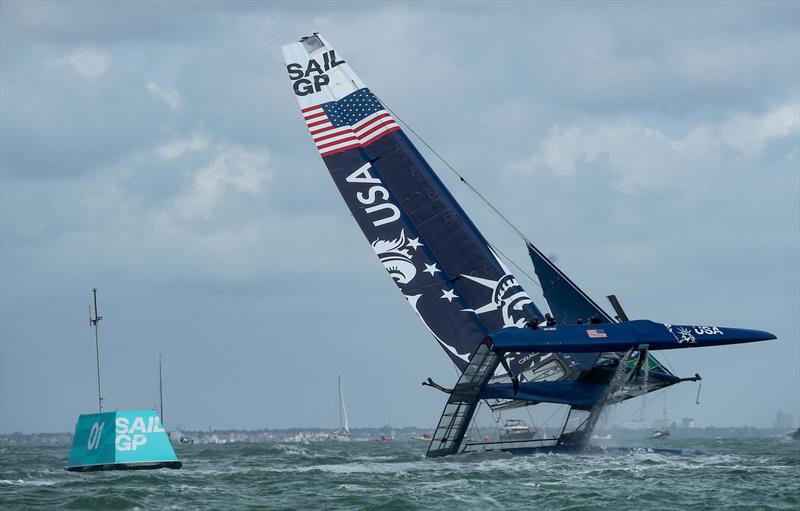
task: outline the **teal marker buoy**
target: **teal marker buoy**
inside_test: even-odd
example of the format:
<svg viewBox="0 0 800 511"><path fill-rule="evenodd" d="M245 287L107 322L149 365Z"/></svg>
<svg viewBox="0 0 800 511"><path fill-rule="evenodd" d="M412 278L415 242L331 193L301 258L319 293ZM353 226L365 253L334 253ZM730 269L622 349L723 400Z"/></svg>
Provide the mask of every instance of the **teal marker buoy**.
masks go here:
<svg viewBox="0 0 800 511"><path fill-rule="evenodd" d="M133 410L79 415L72 446L65 470L72 471L124 470L168 468L178 469L183 465L177 458L166 432L155 410Z"/></svg>
<svg viewBox="0 0 800 511"><path fill-rule="evenodd" d="M94 301L94 311L93 316L90 305L90 326L94 327L96 347L98 404L98 413L80 415L76 426L73 442L65 469L71 471L128 470L168 468L179 469L183 464L178 460L161 420L156 410L133 410L109 412L103 412L103 400L101 388L99 337L98 323L104 318L98 315L97 306L96 288L92 289ZM161 395L161 380L158 388Z"/></svg>

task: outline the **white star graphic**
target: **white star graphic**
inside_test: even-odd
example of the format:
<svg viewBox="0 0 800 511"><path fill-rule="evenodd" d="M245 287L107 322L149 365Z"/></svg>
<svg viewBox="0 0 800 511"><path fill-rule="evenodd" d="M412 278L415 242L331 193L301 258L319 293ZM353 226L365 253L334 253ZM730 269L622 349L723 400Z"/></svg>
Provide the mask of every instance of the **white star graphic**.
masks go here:
<svg viewBox="0 0 800 511"><path fill-rule="evenodd" d="M443 299L447 299L451 303L453 299L458 298L458 294L456 296L453 290L443 290L443 295L439 298Z"/></svg>
<svg viewBox="0 0 800 511"><path fill-rule="evenodd" d="M416 250L419 246L424 246L423 244L419 242L419 238L409 238L408 241L408 246Z"/></svg>
<svg viewBox="0 0 800 511"><path fill-rule="evenodd" d="M424 272L429 272L432 276L437 272L439 272L442 271L437 268L436 267L436 263L429 265L425 262L425 268Z"/></svg>

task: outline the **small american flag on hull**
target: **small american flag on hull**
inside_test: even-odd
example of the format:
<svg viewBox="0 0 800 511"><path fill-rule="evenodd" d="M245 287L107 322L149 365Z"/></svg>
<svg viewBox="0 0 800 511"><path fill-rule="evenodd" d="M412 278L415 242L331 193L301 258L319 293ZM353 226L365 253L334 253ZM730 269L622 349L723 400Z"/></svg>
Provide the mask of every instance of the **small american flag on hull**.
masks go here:
<svg viewBox="0 0 800 511"><path fill-rule="evenodd" d="M603 329L587 329L586 332L589 338L607 338L607 334L605 333Z"/></svg>
<svg viewBox="0 0 800 511"><path fill-rule="evenodd" d="M323 157L354 148L366 146L388 134L401 128L380 102L367 88L363 88L337 101L333 101L303 109L302 112L315 144Z"/></svg>

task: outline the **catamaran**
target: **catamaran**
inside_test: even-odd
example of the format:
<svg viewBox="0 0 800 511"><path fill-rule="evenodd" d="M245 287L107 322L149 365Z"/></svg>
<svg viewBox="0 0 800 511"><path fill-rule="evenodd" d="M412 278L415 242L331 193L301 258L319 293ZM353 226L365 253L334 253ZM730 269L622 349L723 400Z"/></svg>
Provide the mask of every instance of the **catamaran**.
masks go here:
<svg viewBox="0 0 800 511"><path fill-rule="evenodd" d="M447 393L447 401L426 453L429 458L479 450L503 450L519 453L584 447L604 407L682 382L701 380L699 375L681 379L668 370L650 351L734 344L775 339L774 335L764 331L701 325L667 324L644 320L629 320L616 296L608 296L615 315L607 313L556 266L517 227L513 227L526 246L550 312L546 318L499 255L499 251L486 240L411 141L393 113L353 71L347 61L318 32L283 47L283 55L292 90L315 145L352 214L376 254L405 299L461 373L452 389L429 380L425 384ZM481 402L495 411L555 402L568 408L558 437L492 442L471 442L466 433ZM470 184L451 167L463 183Z"/></svg>

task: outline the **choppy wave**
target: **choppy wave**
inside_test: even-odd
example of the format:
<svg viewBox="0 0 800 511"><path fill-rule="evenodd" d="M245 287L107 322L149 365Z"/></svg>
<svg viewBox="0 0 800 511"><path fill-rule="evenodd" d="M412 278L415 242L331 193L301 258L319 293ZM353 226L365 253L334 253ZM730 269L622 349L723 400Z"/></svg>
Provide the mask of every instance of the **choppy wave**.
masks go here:
<svg viewBox="0 0 800 511"><path fill-rule="evenodd" d="M711 509L731 507L738 509L800 509L800 443L774 438L662 442L658 446L700 450L694 454L665 454L648 450L587 455L545 454L514 456L502 453L481 453L431 460L424 458L425 443L416 442L376 443L367 442L273 443L180 446L178 450L184 469L128 472L68 473L63 468L68 448L44 447L15 447L4 449L0 461L0 506L4 509L349 509L529 509L580 510L618 508L627 509Z"/></svg>

